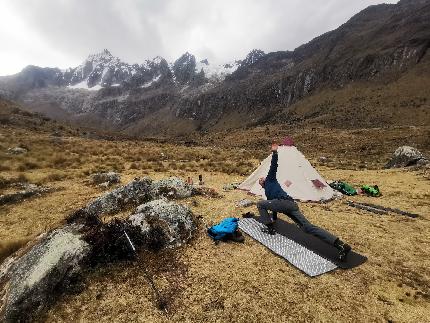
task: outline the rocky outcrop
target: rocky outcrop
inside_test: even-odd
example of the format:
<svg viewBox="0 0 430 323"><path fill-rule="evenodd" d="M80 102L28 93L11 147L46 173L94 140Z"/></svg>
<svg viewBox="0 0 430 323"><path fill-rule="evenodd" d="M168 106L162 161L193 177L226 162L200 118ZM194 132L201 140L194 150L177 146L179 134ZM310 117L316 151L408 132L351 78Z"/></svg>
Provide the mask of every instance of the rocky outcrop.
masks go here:
<svg viewBox="0 0 430 323"><path fill-rule="evenodd" d="M54 301L57 294L53 291L67 288L82 271L84 261L90 250L90 246L84 241L78 227L73 225L69 225L42 236L31 243L35 244L6 259L0 268L0 298L1 302L0 309L0 317L3 322L19 322L31 320L34 316L46 309Z"/></svg>
<svg viewBox="0 0 430 323"><path fill-rule="evenodd" d="M112 214L131 206L139 204L150 199L151 179L147 178L142 179L136 179L124 186L116 189L96 199L90 203L84 208L85 212L93 215Z"/></svg>
<svg viewBox="0 0 430 323"><path fill-rule="evenodd" d="M430 163L430 161L424 157L424 155L415 148L408 146L403 146L398 148L397 148L389 162L385 166L385 168L398 168L403 167L416 166L425 165Z"/></svg>
<svg viewBox="0 0 430 323"><path fill-rule="evenodd" d="M163 246L176 247L185 243L191 238L196 226L191 211L187 207L162 199L158 199L139 206L136 211L129 219L132 225L139 227L142 233L146 236L149 236L154 230L158 233L157 243Z"/></svg>
<svg viewBox="0 0 430 323"><path fill-rule="evenodd" d="M22 188L22 190L17 192L1 195L0 196L0 205L11 204L20 202L28 198L41 195L52 191L52 189L48 187L39 186L34 184L29 184L25 183L23 184L18 184L18 186Z"/></svg>
<svg viewBox="0 0 430 323"><path fill-rule="evenodd" d="M177 177L172 177L170 178L161 180L153 183L151 187L151 194L153 198L157 198L164 197L170 199L180 199L189 197L195 194L195 190L193 186L187 183L181 179Z"/></svg>
<svg viewBox="0 0 430 323"><path fill-rule="evenodd" d="M20 322L34 319L54 302L62 292L73 287L75 282L85 275L87 268L129 258L135 255L140 249L145 248L156 250L167 247L172 248L186 243L192 236L196 226L193 214L187 207L163 200L157 200L141 204L151 199L151 179L136 179L130 183L94 200L68 218L68 224L49 233L42 235L5 260L0 267L0 321L11 322ZM97 217L102 214L120 212L140 204L128 220L115 219L108 223L102 223ZM90 216L94 221L87 221Z"/></svg>

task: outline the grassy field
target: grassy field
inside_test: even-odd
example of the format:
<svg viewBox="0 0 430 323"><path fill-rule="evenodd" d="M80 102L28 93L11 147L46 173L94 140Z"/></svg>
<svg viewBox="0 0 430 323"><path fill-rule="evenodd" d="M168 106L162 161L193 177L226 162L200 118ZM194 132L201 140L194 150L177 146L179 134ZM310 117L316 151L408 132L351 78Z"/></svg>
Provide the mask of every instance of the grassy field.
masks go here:
<svg viewBox="0 0 430 323"><path fill-rule="evenodd" d="M394 149L403 144L413 144L428 154L428 127L379 129L383 139L376 142L371 135L376 129L361 130L257 128L201 137L195 146L189 147L177 144L143 141L88 139L81 132L46 122L50 125L37 126L33 129L20 127L4 122L0 129L0 194L13 191L15 182L26 181L55 188L53 192L15 204L0 206L0 257L4 257L41 233L60 225L68 214L104 192L88 183L88 175L99 170L114 170L121 173L123 184L137 177L165 178L169 176L192 177L196 183L198 175L202 174L207 185L222 194L222 198L194 197L180 201L202 218L198 233L192 242L178 250L141 254L138 261L113 264L89 273L84 286L62 297L43 319L49 322L67 321L222 322L358 322L429 322L430 306L430 179L425 171L383 170L382 166ZM303 213L313 222L338 235L370 260L353 270L339 270L314 278L308 277L247 236L244 244L226 243L214 245L205 233L205 227L230 216L240 217L242 213L256 208L236 208L235 202L248 196L240 191L223 191L223 185L243 180L268 153L268 145L273 137L281 138L291 133L301 149L326 179L347 181L355 185L378 183L384 196L378 198L354 197L355 201L365 201L421 214L420 218L414 219L393 215L378 215L350 208L340 200L325 204L300 203ZM149 271L168 303L167 311L157 310L143 267ZM28 148L28 154L10 155L6 149L17 146ZM322 163L320 156L329 158Z"/></svg>

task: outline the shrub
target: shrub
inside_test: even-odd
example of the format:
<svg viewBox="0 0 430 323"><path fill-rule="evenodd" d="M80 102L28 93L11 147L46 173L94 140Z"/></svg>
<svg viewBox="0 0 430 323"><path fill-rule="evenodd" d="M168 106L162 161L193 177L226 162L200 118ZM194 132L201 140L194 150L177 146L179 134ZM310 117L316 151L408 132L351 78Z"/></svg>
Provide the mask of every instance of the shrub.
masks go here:
<svg viewBox="0 0 430 323"><path fill-rule="evenodd" d="M51 173L42 180L45 182L59 181L65 179L67 176L65 174L57 173Z"/></svg>
<svg viewBox="0 0 430 323"><path fill-rule="evenodd" d="M0 165L0 171L8 171L12 169L8 166L6 165L5 165Z"/></svg>
<svg viewBox="0 0 430 323"><path fill-rule="evenodd" d="M1 176L0 177L0 189L5 188L10 184L10 180L7 179Z"/></svg>
<svg viewBox="0 0 430 323"><path fill-rule="evenodd" d="M14 179L14 182L19 183L28 183L29 181L28 177L24 174L21 173L21 175L20 173L16 179Z"/></svg>
<svg viewBox="0 0 430 323"><path fill-rule="evenodd" d="M139 169L139 167L137 163L131 163L129 167L129 169Z"/></svg>
<svg viewBox="0 0 430 323"><path fill-rule="evenodd" d="M61 156L56 156L52 161L52 163L53 167L57 167L62 166L67 162L67 159L65 157Z"/></svg>

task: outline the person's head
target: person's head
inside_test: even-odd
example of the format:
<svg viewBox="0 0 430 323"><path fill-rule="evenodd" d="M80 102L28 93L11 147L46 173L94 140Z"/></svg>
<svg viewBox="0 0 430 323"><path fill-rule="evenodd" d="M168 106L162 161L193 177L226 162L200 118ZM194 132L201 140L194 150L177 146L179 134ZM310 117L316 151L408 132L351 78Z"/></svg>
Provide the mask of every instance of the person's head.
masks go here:
<svg viewBox="0 0 430 323"><path fill-rule="evenodd" d="M263 177L259 179L259 183L264 189L266 179L267 178Z"/></svg>

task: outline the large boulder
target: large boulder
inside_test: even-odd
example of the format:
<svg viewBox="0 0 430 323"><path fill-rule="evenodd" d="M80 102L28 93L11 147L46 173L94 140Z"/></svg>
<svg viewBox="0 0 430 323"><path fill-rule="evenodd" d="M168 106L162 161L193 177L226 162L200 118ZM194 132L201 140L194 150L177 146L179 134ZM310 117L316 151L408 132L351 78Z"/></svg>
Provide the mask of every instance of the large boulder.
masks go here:
<svg viewBox="0 0 430 323"><path fill-rule="evenodd" d="M134 180L128 184L102 196L91 202L68 218L68 224L63 227L41 236L5 260L0 267L0 321L11 322L32 320L48 308L63 291L69 289L80 275L84 275L86 267L129 258L142 248L157 249L180 246L191 238L196 227L193 215L189 208L163 199L147 202L151 197L151 179ZM140 204L127 221L117 219L105 224L97 216L106 213L115 213ZM86 220L95 218L95 222Z"/></svg>
<svg viewBox="0 0 430 323"><path fill-rule="evenodd" d="M385 166L385 168L396 168L413 166L418 165L424 165L430 163L424 156L421 152L414 148L409 146L403 146L398 148L397 148L393 155L391 159Z"/></svg>
<svg viewBox="0 0 430 323"><path fill-rule="evenodd" d="M82 238L78 226L69 225L41 236L35 242L6 259L0 268L0 321L11 322L30 320L48 307L55 299L62 290L66 289L81 271L86 257L90 251L90 247Z"/></svg>
<svg viewBox="0 0 430 323"><path fill-rule="evenodd" d="M150 200L151 194L150 196L152 180L149 178L138 179L137 178L126 185L118 188L97 198L82 209L78 211L94 216L98 216L102 214L111 214L119 212L130 206L135 206Z"/></svg>
<svg viewBox="0 0 430 323"><path fill-rule="evenodd" d="M169 199L177 199L186 198L191 196L195 194L195 190L193 186L187 183L181 179L177 177L169 177L171 178L161 180L153 183L151 189L151 193L154 199L162 197L165 197Z"/></svg>
<svg viewBox="0 0 430 323"><path fill-rule="evenodd" d="M156 242L160 244L160 247L174 247L179 246L186 242L191 238L196 227L193 215L190 209L185 206L170 202L164 199L159 199L140 205L134 214L129 217L131 224L140 228L141 232L148 237L148 240L155 238ZM154 235L154 231L159 237L149 237L149 236Z"/></svg>

